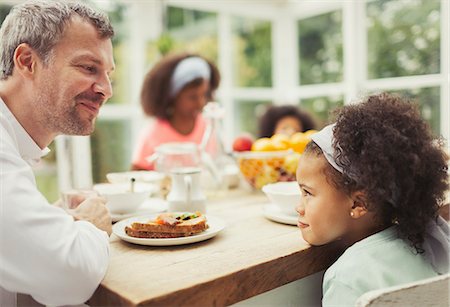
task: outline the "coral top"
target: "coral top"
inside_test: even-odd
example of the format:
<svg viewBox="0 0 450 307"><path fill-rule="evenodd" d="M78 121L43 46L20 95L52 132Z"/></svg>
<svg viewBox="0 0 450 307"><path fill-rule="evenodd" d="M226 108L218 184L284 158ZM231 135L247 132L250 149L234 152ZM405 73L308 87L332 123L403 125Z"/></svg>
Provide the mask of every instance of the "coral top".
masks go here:
<svg viewBox="0 0 450 307"><path fill-rule="evenodd" d="M190 134L186 135L181 134L174 129L167 120L158 119L147 126L139 138L137 146L133 156L132 163L135 168L150 170L154 170L154 165L145 159L154 153L156 147L162 144L172 142L192 142L200 144L206 127L206 122L200 114L196 120L194 128Z"/></svg>

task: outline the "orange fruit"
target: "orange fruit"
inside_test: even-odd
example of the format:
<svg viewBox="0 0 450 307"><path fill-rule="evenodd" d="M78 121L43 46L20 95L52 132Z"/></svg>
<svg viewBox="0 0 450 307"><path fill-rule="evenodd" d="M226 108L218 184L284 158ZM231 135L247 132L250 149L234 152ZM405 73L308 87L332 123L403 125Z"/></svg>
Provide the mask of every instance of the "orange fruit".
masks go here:
<svg viewBox="0 0 450 307"><path fill-rule="evenodd" d="M289 138L287 135L281 134L274 134L270 139L273 145L275 151L276 150L286 150L290 148L290 143Z"/></svg>
<svg viewBox="0 0 450 307"><path fill-rule="evenodd" d="M272 139L266 138L259 138L261 139L257 139L253 144L251 150L254 151L271 151L275 150L275 148L271 140Z"/></svg>
<svg viewBox="0 0 450 307"><path fill-rule="evenodd" d="M293 134L290 139L290 145L292 149L296 152L301 153L305 150L306 145L309 143L310 139L310 137L304 133L300 132L296 132L298 133Z"/></svg>

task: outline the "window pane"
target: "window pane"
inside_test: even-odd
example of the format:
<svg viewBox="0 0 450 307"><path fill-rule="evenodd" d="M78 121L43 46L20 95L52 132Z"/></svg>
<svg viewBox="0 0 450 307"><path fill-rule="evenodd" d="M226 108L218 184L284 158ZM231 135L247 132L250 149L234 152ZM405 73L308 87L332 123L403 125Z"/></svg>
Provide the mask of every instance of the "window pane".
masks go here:
<svg viewBox="0 0 450 307"><path fill-rule="evenodd" d="M419 104L422 117L424 119L428 122L431 128L435 135L440 135L440 87L432 87L430 88L425 88L409 90L391 91L389 92L398 94L407 98Z"/></svg>
<svg viewBox="0 0 450 307"><path fill-rule="evenodd" d="M371 1L367 4L368 42L368 78L378 78L425 74L440 73L440 0L426 0L404 1L395 0L389 1L381 0L379 1Z"/></svg>
<svg viewBox="0 0 450 307"><path fill-rule="evenodd" d="M218 60L217 15L218 14L167 6L166 17L165 32L160 36L158 40L148 42L147 47L147 64L153 64L163 55L173 52L184 52L197 53L202 55L216 63Z"/></svg>
<svg viewBox="0 0 450 307"><path fill-rule="evenodd" d="M115 35L113 39L113 52L115 64L115 70L111 76L113 91L113 96L108 100L108 104L113 104L130 103L129 96L130 98L130 91L129 87L130 73L129 69L130 65L130 56L131 52L128 47L127 38L129 35L128 25L125 21L125 17L127 6L114 1L107 12L115 31Z"/></svg>
<svg viewBox="0 0 450 307"><path fill-rule="evenodd" d="M258 120L262 115L265 109L265 106L272 103L269 101L236 101L234 119L236 123L235 128L234 135L238 135L243 132L247 132L252 134L253 136L258 137Z"/></svg>
<svg viewBox="0 0 450 307"><path fill-rule="evenodd" d="M106 174L110 172L116 172L129 170L131 165L131 154L132 148L130 134L131 136L131 124L130 120L98 120L96 126L95 132L91 136L91 152L92 164L93 182L102 182L106 181Z"/></svg>
<svg viewBox="0 0 450 307"><path fill-rule="evenodd" d="M268 21L261 21L235 17L232 20L233 42L233 56L234 64L233 75L234 85L241 87L268 87L272 86L271 41L271 23Z"/></svg>
<svg viewBox="0 0 450 307"><path fill-rule="evenodd" d="M303 108L311 114L312 114L316 121L318 129L322 127L329 123L332 118L330 118L330 112L339 107L343 106L343 96L336 96L334 97L318 97L303 99L301 100L300 107Z"/></svg>
<svg viewBox="0 0 450 307"><path fill-rule="evenodd" d="M0 5L0 27L6 17L9 13L9 12L12 7L11 5L1 4Z"/></svg>
<svg viewBox="0 0 450 307"><path fill-rule="evenodd" d="M340 82L343 78L343 63L342 40L342 11L333 12L301 20L298 22L299 40L299 50L300 84L310 84Z"/></svg>

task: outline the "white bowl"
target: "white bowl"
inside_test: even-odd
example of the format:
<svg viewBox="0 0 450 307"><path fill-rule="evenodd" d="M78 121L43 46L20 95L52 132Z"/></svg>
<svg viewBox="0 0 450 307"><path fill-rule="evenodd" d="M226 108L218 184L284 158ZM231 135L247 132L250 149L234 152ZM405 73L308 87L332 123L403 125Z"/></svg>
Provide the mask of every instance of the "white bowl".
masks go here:
<svg viewBox="0 0 450 307"><path fill-rule="evenodd" d="M283 213L291 215L296 215L295 207L298 205L301 200L301 192L297 182L293 181L291 182L280 182L276 183L268 184L262 187L262 191L266 194L270 201L280 209Z"/></svg>
<svg viewBox="0 0 450 307"><path fill-rule="evenodd" d="M129 171L125 172L117 172L105 174L107 179L110 183L116 183L120 184L121 183L125 184L130 183L132 178L135 178L136 182L157 183L161 182L165 175L162 173L154 171Z"/></svg>
<svg viewBox="0 0 450 307"><path fill-rule="evenodd" d="M92 188L107 199L106 205L112 214L124 214L131 213L137 210L146 199L153 193L157 190L156 186L152 184L147 184L136 182L134 188L134 192L130 191L130 184L115 184L109 183L97 184Z"/></svg>

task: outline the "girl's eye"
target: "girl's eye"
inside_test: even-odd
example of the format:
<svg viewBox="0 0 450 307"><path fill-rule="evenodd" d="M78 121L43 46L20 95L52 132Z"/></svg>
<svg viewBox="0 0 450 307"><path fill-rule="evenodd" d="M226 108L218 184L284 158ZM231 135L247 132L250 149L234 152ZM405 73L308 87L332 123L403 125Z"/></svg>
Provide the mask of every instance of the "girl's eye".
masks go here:
<svg viewBox="0 0 450 307"><path fill-rule="evenodd" d="M301 189L302 193L302 196L307 196L311 195L308 191L303 188Z"/></svg>

